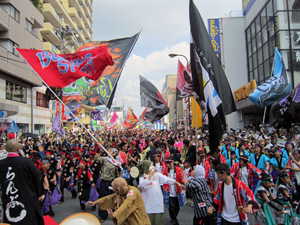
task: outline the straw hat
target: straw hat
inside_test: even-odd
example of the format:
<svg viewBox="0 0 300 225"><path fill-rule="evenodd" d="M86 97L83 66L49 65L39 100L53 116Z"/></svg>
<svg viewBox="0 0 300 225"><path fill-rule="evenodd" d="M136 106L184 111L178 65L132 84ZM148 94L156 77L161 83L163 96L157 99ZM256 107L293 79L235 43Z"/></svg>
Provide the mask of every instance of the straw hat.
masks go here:
<svg viewBox="0 0 300 225"><path fill-rule="evenodd" d="M68 217L61 222L60 225L101 225L98 219L94 215L87 213L77 213Z"/></svg>

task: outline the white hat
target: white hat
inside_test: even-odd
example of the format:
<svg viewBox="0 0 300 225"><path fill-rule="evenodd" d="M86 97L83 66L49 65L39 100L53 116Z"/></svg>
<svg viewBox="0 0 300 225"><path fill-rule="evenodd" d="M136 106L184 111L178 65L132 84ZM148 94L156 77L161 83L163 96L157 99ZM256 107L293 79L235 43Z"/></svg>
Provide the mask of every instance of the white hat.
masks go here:
<svg viewBox="0 0 300 225"><path fill-rule="evenodd" d="M77 213L68 217L61 222L60 225L101 225L98 219L94 215L87 213Z"/></svg>

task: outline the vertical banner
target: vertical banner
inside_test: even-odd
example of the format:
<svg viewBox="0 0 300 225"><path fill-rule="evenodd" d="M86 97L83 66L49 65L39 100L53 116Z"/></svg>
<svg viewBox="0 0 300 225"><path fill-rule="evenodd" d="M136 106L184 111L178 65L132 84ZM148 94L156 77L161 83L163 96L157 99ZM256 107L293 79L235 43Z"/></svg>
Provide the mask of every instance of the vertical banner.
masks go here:
<svg viewBox="0 0 300 225"><path fill-rule="evenodd" d="M220 30L220 19L208 19L208 26L209 36L211 40L211 43L218 59L221 64L221 47Z"/></svg>
<svg viewBox="0 0 300 225"><path fill-rule="evenodd" d="M194 129L196 124L197 123L197 130L198 128L203 126L202 119L202 112L199 104L196 101L196 116L195 113L195 102L194 97L191 97L191 108L192 120L191 125ZM197 122L196 121L197 119Z"/></svg>

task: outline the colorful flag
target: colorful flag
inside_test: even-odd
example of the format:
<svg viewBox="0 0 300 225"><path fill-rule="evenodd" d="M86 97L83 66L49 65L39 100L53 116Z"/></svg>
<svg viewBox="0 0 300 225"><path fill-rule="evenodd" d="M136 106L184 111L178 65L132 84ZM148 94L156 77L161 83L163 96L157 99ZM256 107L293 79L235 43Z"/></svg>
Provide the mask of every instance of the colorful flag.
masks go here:
<svg viewBox="0 0 300 225"><path fill-rule="evenodd" d="M155 86L150 82L146 79L140 75L140 86L141 106L143 107L147 107L147 111L144 115L144 117L152 123L153 123L160 119L165 115L169 113L169 109L166 102Z"/></svg>
<svg viewBox="0 0 300 225"><path fill-rule="evenodd" d="M125 127L131 129L135 127L137 123L138 119L137 118L131 109L129 107L126 119L124 123Z"/></svg>
<svg viewBox="0 0 300 225"><path fill-rule="evenodd" d="M293 100L295 103L299 103L300 101L300 91L299 87L300 83L299 82L295 89L295 93L293 99Z"/></svg>
<svg viewBox="0 0 300 225"><path fill-rule="evenodd" d="M115 111L111 119L110 123L115 123L115 122L118 118L118 116Z"/></svg>
<svg viewBox="0 0 300 225"><path fill-rule="evenodd" d="M18 133L19 131L19 129L17 125L14 120L13 120L7 129L7 134L12 133Z"/></svg>
<svg viewBox="0 0 300 225"><path fill-rule="evenodd" d="M48 86L53 87L58 87L63 88L80 78L85 77L93 80L97 80L101 75L105 68L110 65L111 66L114 64L111 56L108 52L108 48L105 46L93 49L79 52L72 54L56 54L45 51L36 50L30 49L23 49L17 48L18 51L32 68L43 80Z"/></svg>
<svg viewBox="0 0 300 225"><path fill-rule="evenodd" d="M95 111L91 111L91 119L94 120L98 120L103 121L103 119L101 115L101 111L97 110Z"/></svg>
<svg viewBox="0 0 300 225"><path fill-rule="evenodd" d="M205 102L207 107L209 122L209 140L210 154L213 154L217 149L224 130L226 123L224 114L229 114L234 111L236 111L235 104L230 86L223 70L214 51L211 41L201 16L193 1L194 0L190 0L190 21L192 40L190 48L191 65L192 77L194 90L201 100Z"/></svg>
<svg viewBox="0 0 300 225"><path fill-rule="evenodd" d="M262 108L268 106L269 106L280 101L281 100L285 97L291 94L292 90L292 85L289 80L289 78L287 75L285 66L283 62L282 57L280 53L276 47L275 51L275 55L273 64L273 68L272 72L273 76L270 77L264 84L260 85L249 95L249 99L256 105Z"/></svg>
<svg viewBox="0 0 300 225"><path fill-rule="evenodd" d="M187 97L193 96L194 94L193 86L192 77L190 73L180 61L179 59L178 62L178 69L177 80L176 99L177 101Z"/></svg>
<svg viewBox="0 0 300 225"><path fill-rule="evenodd" d="M107 67L100 78L95 81L86 78L82 78L77 80L63 89L63 97L62 99L65 104L74 104L79 103L84 104L90 106L94 106L105 105L110 109L119 78L126 61L130 54L139 36L139 33L131 37L118 39L107 41L97 41L85 44L76 51L91 49L102 46L107 46L108 50L114 61L114 65Z"/></svg>

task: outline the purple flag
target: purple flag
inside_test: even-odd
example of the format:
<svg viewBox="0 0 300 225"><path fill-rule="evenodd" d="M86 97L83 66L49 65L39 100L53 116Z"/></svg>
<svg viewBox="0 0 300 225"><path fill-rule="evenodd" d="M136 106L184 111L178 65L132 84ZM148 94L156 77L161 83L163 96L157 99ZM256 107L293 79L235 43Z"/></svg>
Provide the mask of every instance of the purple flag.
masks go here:
<svg viewBox="0 0 300 225"><path fill-rule="evenodd" d="M60 202L60 200L62 196L62 195L60 191L57 187L58 186L56 186L52 194L50 201L50 205L54 205Z"/></svg>
<svg viewBox="0 0 300 225"><path fill-rule="evenodd" d="M100 172L96 183L96 189L100 189L101 178L101 174Z"/></svg>
<svg viewBox="0 0 300 225"><path fill-rule="evenodd" d="M58 115L58 113L56 117L56 118L53 124L52 130L56 132L56 133L60 133L61 120L60 119Z"/></svg>
<svg viewBox="0 0 300 225"><path fill-rule="evenodd" d="M71 186L69 185L75 182L74 181L73 175L72 173L68 186L68 191L70 191L70 192L74 190L75 189L74 186L75 185Z"/></svg>
<svg viewBox="0 0 300 225"><path fill-rule="evenodd" d="M110 123L115 123L115 122L118 118L117 114L116 113L115 111L111 119Z"/></svg>
<svg viewBox="0 0 300 225"><path fill-rule="evenodd" d="M295 89L295 92L293 100L295 103L299 103L300 101L300 92L299 87L300 83L299 82Z"/></svg>
<svg viewBox="0 0 300 225"><path fill-rule="evenodd" d="M44 201L43 207L42 209L42 213L46 214L47 213L50 211L50 196L49 191L47 191Z"/></svg>
<svg viewBox="0 0 300 225"><path fill-rule="evenodd" d="M98 120L103 121L103 119L101 115L101 111L97 110L98 111L91 111L91 119L94 120Z"/></svg>

